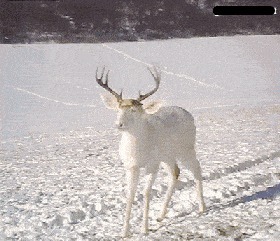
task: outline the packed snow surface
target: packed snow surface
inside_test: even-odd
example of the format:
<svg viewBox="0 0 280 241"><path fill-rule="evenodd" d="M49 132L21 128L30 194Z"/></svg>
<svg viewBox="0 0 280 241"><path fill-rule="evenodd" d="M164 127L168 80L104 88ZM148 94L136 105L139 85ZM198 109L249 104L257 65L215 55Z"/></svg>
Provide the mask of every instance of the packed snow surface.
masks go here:
<svg viewBox="0 0 280 241"><path fill-rule="evenodd" d="M280 36L245 36L185 39L132 43L84 44L0 45L1 63L1 114L0 185L0 240L120 240L125 206L125 171L118 155L118 144L120 136L117 130L113 129L115 114L104 107L98 94L104 91L95 83L95 69L104 65L110 70L110 84L117 90L124 88L124 97L136 97L139 89L144 92L152 88L154 83L146 67L153 63L162 69L162 83L159 90L152 99L161 99L168 105L179 105L193 114L197 128L197 154L203 170L204 192L207 210L204 214L199 215L192 175L186 169L182 169L179 183L170 203L167 218L161 222L156 222L167 186L166 174L161 168L153 188L150 215L150 233L146 237L139 234L142 217L143 190L146 174L142 172L132 212L130 240L280 240L280 88Z"/></svg>

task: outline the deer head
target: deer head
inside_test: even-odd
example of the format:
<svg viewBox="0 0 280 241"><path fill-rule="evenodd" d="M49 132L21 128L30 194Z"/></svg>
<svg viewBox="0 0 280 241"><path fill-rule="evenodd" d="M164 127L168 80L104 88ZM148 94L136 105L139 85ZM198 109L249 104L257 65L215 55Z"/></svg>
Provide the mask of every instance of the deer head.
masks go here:
<svg viewBox="0 0 280 241"><path fill-rule="evenodd" d="M153 77L156 84L155 88L149 92L142 95L139 90L139 97L136 99L122 99L122 90L120 94L119 94L113 90L108 86L109 78L109 70L106 74L105 81L104 83L103 78L105 71L105 66L102 70L100 78L98 76L98 67L96 73L96 80L99 85L110 93L112 95L103 95L101 96L104 103L107 108L115 110L118 112L118 116L116 124L118 129L123 130L128 130L139 124L145 115L146 114L152 114L158 111L161 105L161 102L154 101L148 104L143 104L142 101L152 95L158 90L161 78L160 72L154 67L153 69L147 68Z"/></svg>

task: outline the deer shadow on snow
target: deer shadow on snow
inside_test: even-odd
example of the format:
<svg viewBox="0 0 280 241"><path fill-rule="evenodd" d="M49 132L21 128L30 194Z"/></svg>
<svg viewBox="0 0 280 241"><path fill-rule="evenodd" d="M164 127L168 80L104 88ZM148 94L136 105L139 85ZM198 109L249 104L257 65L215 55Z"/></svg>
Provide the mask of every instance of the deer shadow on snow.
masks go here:
<svg viewBox="0 0 280 241"><path fill-rule="evenodd" d="M255 194L248 196L243 196L240 201L240 202L237 201L239 200L235 200L234 204L238 204L238 203L242 202L244 203L252 201L259 199L272 199L279 195L280 195L280 183L266 189L267 190L256 192Z"/></svg>
<svg viewBox="0 0 280 241"><path fill-rule="evenodd" d="M220 211L227 208L232 208L242 203L244 204L250 202L255 201L261 199L268 199L272 200L278 196L280 195L280 183L277 184L271 187L269 187L265 190L257 192L251 195L246 195L235 199L224 204L213 205L206 211L206 215L209 211L215 210L216 211Z"/></svg>
<svg viewBox="0 0 280 241"><path fill-rule="evenodd" d="M266 161L274 159L280 157L280 151L275 151L277 152L273 152L268 155L264 155L253 160L247 160L243 162L236 164L237 165L227 167L222 170L218 171L212 172L206 177L203 178L203 180L205 180L209 181L218 179L224 176L226 176L230 174L239 172L243 171L252 167L260 164Z"/></svg>
<svg viewBox="0 0 280 241"><path fill-rule="evenodd" d="M246 203L260 199L268 199L272 200L278 196L280 196L280 183L277 184L271 187L269 187L265 190L257 192L251 195L246 195L235 199L224 204L219 204L211 205L206 211L203 215L207 215L211 211L220 211L228 208L232 208L242 203ZM155 232L162 228L163 227L170 226L173 224L178 223L178 221L175 221L178 218L182 218L184 219L180 219L179 223L185 222L183 221L190 218L189 217L188 215L191 214L187 212L183 212L179 214L178 214L174 220L173 218L173 221L170 221L162 225L158 228L151 231Z"/></svg>
<svg viewBox="0 0 280 241"><path fill-rule="evenodd" d="M246 195L235 199L223 204L219 203L213 204L208 207L205 213L207 215L211 211L216 210L214 211L219 211L227 208L231 208L236 206L242 203L246 203L261 199L268 199L272 200L280 195L280 183L273 186L269 187L268 186L265 190L259 191L251 195ZM202 179L206 181L216 180L229 175L235 173L246 170L252 167L260 164L266 161L274 159L280 157L280 151L270 153L269 155L264 155L260 157L253 160L248 160L244 162L238 164L234 166L227 167L219 172L212 172L207 176ZM185 187L191 187L194 183L193 181L189 181L185 183L180 184L181 187L184 184ZM184 212L175 217L187 217L190 213Z"/></svg>
<svg viewBox="0 0 280 241"><path fill-rule="evenodd" d="M277 184L271 187L267 187L265 190L259 191L251 195L246 195L235 199L225 204L213 205L210 207L208 211L213 210L220 210L225 209L230 207L234 207L242 203L246 203L260 199L273 199L280 195L280 183ZM273 152L268 155L264 155L261 157L257 158L254 160L250 160L240 163L237 165L233 167L229 167L225 169L222 173L210 173L209 177L204 179L205 180L213 180L218 179L224 176L226 176L232 173L237 172L243 171L252 167L256 165L258 165L266 161L275 159L276 158L280 157L280 151L275 151L277 152Z"/></svg>

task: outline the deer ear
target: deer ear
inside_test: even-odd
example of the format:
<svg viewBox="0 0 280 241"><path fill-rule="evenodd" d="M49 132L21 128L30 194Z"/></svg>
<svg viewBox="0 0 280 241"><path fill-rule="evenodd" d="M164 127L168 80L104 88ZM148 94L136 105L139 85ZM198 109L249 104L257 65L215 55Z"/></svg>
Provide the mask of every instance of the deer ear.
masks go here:
<svg viewBox="0 0 280 241"><path fill-rule="evenodd" d="M117 110L119 106L119 104L115 96L107 94L102 94L100 95L103 102L108 109L110 109Z"/></svg>
<svg viewBox="0 0 280 241"><path fill-rule="evenodd" d="M147 104L143 104L145 105L143 107L148 114L152 114L157 112L160 108L162 106L162 102L158 101L153 101Z"/></svg>

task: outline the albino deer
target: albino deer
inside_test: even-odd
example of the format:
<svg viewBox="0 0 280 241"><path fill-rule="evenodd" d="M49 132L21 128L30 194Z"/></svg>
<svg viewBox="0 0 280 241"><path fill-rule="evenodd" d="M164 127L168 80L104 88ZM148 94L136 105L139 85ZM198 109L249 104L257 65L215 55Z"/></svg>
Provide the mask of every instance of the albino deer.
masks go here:
<svg viewBox="0 0 280 241"><path fill-rule="evenodd" d="M128 185L126 210L125 214L123 236L127 237L129 233L129 221L133 202L139 177L139 168L145 168L148 177L144 193L144 207L142 231L145 235L148 231L148 216L150 196L151 189L154 182L161 163L166 166L170 176L169 186L166 195L158 221L161 221L165 216L167 212L167 207L173 192L180 173L177 163L178 160L189 169L193 173L196 183L199 202L199 212L205 211L205 206L203 198L202 177L200 165L196 157L195 147L196 129L192 115L182 108L176 106L168 107L161 107L160 102L153 102L147 105L140 103L158 90L161 78L160 72L154 67L153 70L148 68L156 83L156 87L148 93L143 95L139 93L138 99L122 99L122 91L119 95L108 86L108 79L109 71L107 72L105 82L103 80L105 69L104 67L100 78L98 78L98 68L96 71L96 80L99 85L111 93L113 95L101 96L107 108L118 111L118 116L116 124L117 128L121 131L122 136L119 148L119 153L123 163L127 171Z"/></svg>

